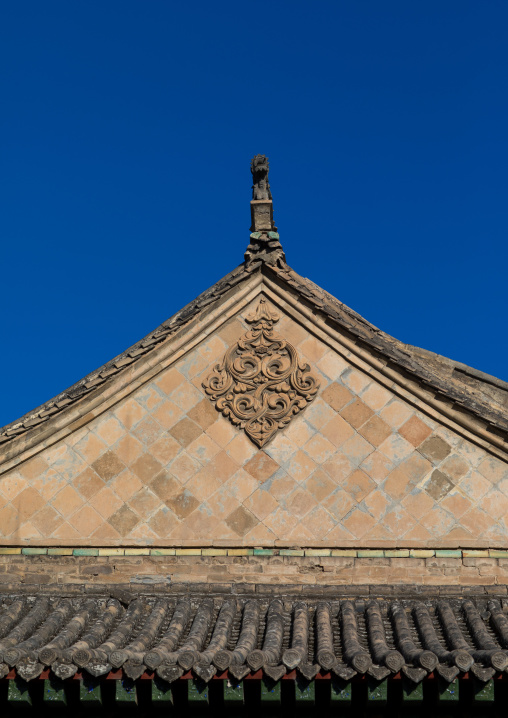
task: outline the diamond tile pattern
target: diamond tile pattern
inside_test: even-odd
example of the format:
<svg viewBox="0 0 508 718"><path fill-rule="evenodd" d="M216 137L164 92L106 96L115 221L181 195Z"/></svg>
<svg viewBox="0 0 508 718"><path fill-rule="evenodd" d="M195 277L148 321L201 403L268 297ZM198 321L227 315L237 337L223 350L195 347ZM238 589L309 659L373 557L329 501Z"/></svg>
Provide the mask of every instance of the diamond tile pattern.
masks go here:
<svg viewBox="0 0 508 718"><path fill-rule="evenodd" d="M261 451L215 409L202 390L202 381L246 328L238 318L231 320L171 368L80 430L0 478L0 539L37 544L52 542L93 545L200 542L203 546L222 539L242 545L272 545L276 540L290 545L321 541L335 547L352 542L359 546L381 541L406 540L417 546L451 538L466 542L508 537L508 466L430 419L344 359L284 314L278 327L319 376L320 390L315 400Z"/></svg>

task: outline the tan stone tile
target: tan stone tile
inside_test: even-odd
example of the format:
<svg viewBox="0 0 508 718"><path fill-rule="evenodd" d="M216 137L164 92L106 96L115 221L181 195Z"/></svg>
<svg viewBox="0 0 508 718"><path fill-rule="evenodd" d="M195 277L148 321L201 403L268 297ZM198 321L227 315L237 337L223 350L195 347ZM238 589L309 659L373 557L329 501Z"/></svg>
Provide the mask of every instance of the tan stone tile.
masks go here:
<svg viewBox="0 0 508 718"><path fill-rule="evenodd" d="M418 489L413 489L401 502L407 511L418 520L432 509L435 504L434 500L426 493Z"/></svg>
<svg viewBox="0 0 508 718"><path fill-rule="evenodd" d="M199 541L206 545L217 528L218 524L216 520L213 516L209 515L204 504L193 512L185 521L181 523L177 530L172 532L172 538L176 539L185 540L190 539Z"/></svg>
<svg viewBox="0 0 508 718"><path fill-rule="evenodd" d="M121 538L121 536L109 523L103 522L94 532L91 538L94 543L101 542L105 540L115 540Z"/></svg>
<svg viewBox="0 0 508 718"><path fill-rule="evenodd" d="M195 406L204 398L202 393L191 383L185 382L172 391L169 397L176 405L186 413L190 411Z"/></svg>
<svg viewBox="0 0 508 718"><path fill-rule="evenodd" d="M201 428L196 424L186 417L185 417L170 429L170 433L181 446L186 447L193 442L196 438L200 436L202 432Z"/></svg>
<svg viewBox="0 0 508 718"><path fill-rule="evenodd" d="M258 522L257 518L249 511L242 506L233 511L225 520L227 525L231 529L239 536L242 537L254 528Z"/></svg>
<svg viewBox="0 0 508 718"><path fill-rule="evenodd" d="M339 449L335 456L340 455L349 460L353 465L357 465L364 461L366 457L374 451L374 447L362 437L358 433L345 442Z"/></svg>
<svg viewBox="0 0 508 718"><path fill-rule="evenodd" d="M17 471L13 471L0 478L0 493L8 500L12 500L25 489L27 488L28 484L27 480Z"/></svg>
<svg viewBox="0 0 508 718"><path fill-rule="evenodd" d="M307 480L304 485L307 490L314 498L318 502L323 501L335 488L335 482L333 482L322 468L317 468Z"/></svg>
<svg viewBox="0 0 508 718"><path fill-rule="evenodd" d="M315 462L300 449L290 460L286 468L289 475L299 483L305 481L316 468L317 466Z"/></svg>
<svg viewBox="0 0 508 718"><path fill-rule="evenodd" d="M113 416L109 415L98 423L95 429L95 433L109 446L112 446L120 438L124 435L125 431L119 421Z"/></svg>
<svg viewBox="0 0 508 718"><path fill-rule="evenodd" d="M50 506L46 506L31 518L31 522L41 534L44 537L49 537L63 522L62 517Z"/></svg>
<svg viewBox="0 0 508 718"><path fill-rule="evenodd" d="M224 519L236 509L239 507L240 503L230 492L226 485L221 486L207 501L205 507L218 522L222 523Z"/></svg>
<svg viewBox="0 0 508 718"><path fill-rule="evenodd" d="M201 467L200 463L186 452L182 451L176 458L174 461L169 464L169 470L181 484L185 484L190 479L197 474Z"/></svg>
<svg viewBox="0 0 508 718"><path fill-rule="evenodd" d="M21 464L18 469L19 473L25 478L31 481L47 471L49 467L47 461L41 456L39 455Z"/></svg>
<svg viewBox="0 0 508 718"><path fill-rule="evenodd" d="M136 460L143 453L144 447L136 438L128 434L121 439L115 446L115 453L124 464L128 466Z"/></svg>
<svg viewBox="0 0 508 718"><path fill-rule="evenodd" d="M107 444L93 432L87 432L81 440L74 445L74 450L85 460L87 464L91 464L105 452L108 448Z"/></svg>
<svg viewBox="0 0 508 718"><path fill-rule="evenodd" d="M357 429L365 423L369 419L373 416L373 411L365 404L361 400L357 398L342 409L340 413L343 418L352 426Z"/></svg>
<svg viewBox="0 0 508 718"><path fill-rule="evenodd" d="M22 541L33 539L41 539L42 537L40 533L36 528L31 522L24 522L21 526L16 532L16 539Z"/></svg>
<svg viewBox="0 0 508 718"><path fill-rule="evenodd" d="M441 502L441 506L446 510L452 514L455 518L459 518L472 507L472 502L466 497L457 491L451 491Z"/></svg>
<svg viewBox="0 0 508 718"><path fill-rule="evenodd" d="M147 411L150 413L164 400L164 392L158 388L156 384L150 383L143 386L135 393L133 398Z"/></svg>
<svg viewBox="0 0 508 718"><path fill-rule="evenodd" d="M404 466L398 466L388 476L383 485L383 489L392 499L399 500L406 494L410 493L414 488L417 482L409 475Z"/></svg>
<svg viewBox="0 0 508 718"><path fill-rule="evenodd" d="M20 523L18 514L11 504L6 504L0 508L0 536L9 537L16 532L19 527Z"/></svg>
<svg viewBox="0 0 508 718"><path fill-rule="evenodd" d="M143 519L147 519L155 510L161 506L161 501L159 497L149 489L146 487L142 487L128 502L130 508Z"/></svg>
<svg viewBox="0 0 508 718"><path fill-rule="evenodd" d="M384 480L389 473L393 470L394 464L382 453L378 451L374 451L360 464L360 468L364 471L373 479L378 483Z"/></svg>
<svg viewBox="0 0 508 718"><path fill-rule="evenodd" d="M188 412L187 416L205 431L219 419L219 413L208 397L198 403Z"/></svg>
<svg viewBox="0 0 508 718"><path fill-rule="evenodd" d="M84 538L90 536L98 527L102 523L102 519L96 510L89 506L85 506L80 509L70 518L68 522L72 527L76 529L79 535Z"/></svg>
<svg viewBox="0 0 508 718"><path fill-rule="evenodd" d="M152 412L152 416L160 425L166 429L171 429L175 427L181 419L183 415L182 410L171 401L167 400L161 404Z"/></svg>
<svg viewBox="0 0 508 718"><path fill-rule="evenodd" d="M259 484L258 480L248 473L242 468L241 468L232 475L224 485L224 487L235 499L239 503L243 503L248 496L249 496L258 488Z"/></svg>
<svg viewBox="0 0 508 718"><path fill-rule="evenodd" d="M49 462L52 468L57 471L64 478L69 481L78 476L86 467L86 463L84 459L70 447L64 445L63 451L55 452L53 460Z"/></svg>
<svg viewBox="0 0 508 718"><path fill-rule="evenodd" d="M60 540L64 542L70 540L77 540L81 538L79 532L67 522L64 522L53 532L52 537Z"/></svg>
<svg viewBox="0 0 508 718"><path fill-rule="evenodd" d="M139 539L146 543L151 542L158 539L159 535L149 527L147 523L143 522L136 525L128 534L128 538L133 539Z"/></svg>
<svg viewBox="0 0 508 718"><path fill-rule="evenodd" d="M185 381L185 377L175 368L172 368L165 371L155 380L155 383L167 396L178 387L181 383Z"/></svg>
<svg viewBox="0 0 508 718"><path fill-rule="evenodd" d="M144 445L148 447L164 434L164 428L151 416L148 415L138 423L132 431L132 435Z"/></svg>
<svg viewBox="0 0 508 718"><path fill-rule="evenodd" d="M317 366L323 374L331 380L335 380L339 378L342 373L351 366L333 350L328 350L322 358L317 362Z"/></svg>
<svg viewBox="0 0 508 718"><path fill-rule="evenodd" d="M301 524L303 526L314 536L314 540L323 540L328 533L330 531L335 527L336 523L330 514L321 506L317 506L312 512L308 514L302 519Z"/></svg>
<svg viewBox="0 0 508 718"><path fill-rule="evenodd" d="M472 472L470 476L462 479L458 485L461 491L475 502L479 501L492 487L492 484L478 472ZM508 486L506 493L508 493Z"/></svg>
<svg viewBox="0 0 508 718"><path fill-rule="evenodd" d="M53 468L48 468L47 471L30 480L30 485L39 492L44 502L48 502L57 492L67 484L66 480L57 472Z"/></svg>
<svg viewBox="0 0 508 718"><path fill-rule="evenodd" d="M209 367L209 361L203 357L201 353L196 349L186 356L179 364L179 371L189 379L192 379Z"/></svg>
<svg viewBox="0 0 508 718"><path fill-rule="evenodd" d="M334 517L336 521L341 521L351 510L354 506L355 502L351 495L342 489L338 489L335 491L323 501L323 505L330 514Z"/></svg>
<svg viewBox="0 0 508 718"><path fill-rule="evenodd" d="M337 484L341 485L344 480L354 469L353 463L348 459L339 453L338 453L322 466L326 472L335 482Z"/></svg>
<svg viewBox="0 0 508 718"><path fill-rule="evenodd" d="M419 448L420 453L433 463L437 465L450 454L451 446L440 437L435 435L432 435L421 444Z"/></svg>
<svg viewBox="0 0 508 718"><path fill-rule="evenodd" d="M168 464L173 461L181 450L181 446L173 437L168 434L164 434L156 441L150 445L150 454L163 465Z"/></svg>
<svg viewBox="0 0 508 718"><path fill-rule="evenodd" d="M113 451L108 451L93 463L91 467L104 481L108 481L116 476L124 470L125 466L124 464Z"/></svg>
<svg viewBox="0 0 508 718"><path fill-rule="evenodd" d="M52 502L53 507L63 516L66 518L74 513L78 508L84 504L83 498L79 495L77 491L69 485L67 485L55 496Z"/></svg>
<svg viewBox="0 0 508 718"><path fill-rule="evenodd" d="M260 482L264 482L269 478L280 468L278 463L273 460L264 451L257 451L255 455L245 464L244 469Z"/></svg>
<svg viewBox="0 0 508 718"><path fill-rule="evenodd" d="M82 495L87 499L88 499L100 490L104 486L104 482L93 469L87 467L75 480L73 484Z"/></svg>
<svg viewBox="0 0 508 718"><path fill-rule="evenodd" d="M168 537L174 530L178 528L179 524L178 520L170 509L164 507L148 520L148 525L159 537L164 538Z"/></svg>
<svg viewBox="0 0 508 718"><path fill-rule="evenodd" d="M136 460L131 466L131 470L144 484L148 484L160 473L162 466L151 454L145 453Z"/></svg>
<svg viewBox="0 0 508 718"><path fill-rule="evenodd" d="M424 488L428 495L436 501L440 501L443 498L454 488L453 482L442 472L436 469L432 473Z"/></svg>
<svg viewBox="0 0 508 718"><path fill-rule="evenodd" d="M382 409L379 414L382 419L390 426L394 429L397 429L408 421L409 419L414 413L413 409L403 402L397 399L394 399Z"/></svg>
<svg viewBox="0 0 508 718"><path fill-rule="evenodd" d="M284 436L292 442L296 447L303 446L317 431L309 424L305 420L302 413L294 418L284 432L284 434L280 434L277 436Z"/></svg>
<svg viewBox="0 0 508 718"><path fill-rule="evenodd" d="M419 446L432 432L432 429L415 415L413 415L406 423L402 425L398 432L415 447Z"/></svg>
<svg viewBox="0 0 508 718"><path fill-rule="evenodd" d="M270 491L271 495L277 500L280 501L289 495L297 485L296 481L290 476L283 471L280 471L266 483L263 487Z"/></svg>
<svg viewBox="0 0 508 718"><path fill-rule="evenodd" d="M379 451L386 455L392 462L396 464L405 459L414 452L414 447L400 435L396 434L392 434L378 446Z"/></svg>
<svg viewBox="0 0 508 718"><path fill-rule="evenodd" d="M320 395L323 400L335 411L338 412L350 402L353 400L353 394L344 385L338 382L333 382L324 389L322 391Z"/></svg>
<svg viewBox="0 0 508 718"><path fill-rule="evenodd" d="M309 335L307 330L302 326L288 317L283 317L278 325L278 331L283 337L287 341L293 344L295 347L307 339Z"/></svg>
<svg viewBox="0 0 508 718"><path fill-rule="evenodd" d="M441 470L445 473L456 483L471 469L469 463L459 456L451 456L446 459L440 467Z"/></svg>
<svg viewBox="0 0 508 718"><path fill-rule="evenodd" d="M262 521L279 506L275 498L267 491L260 489L258 489L247 498L244 502L244 506L258 519Z"/></svg>
<svg viewBox="0 0 508 718"><path fill-rule="evenodd" d="M275 462L281 465L289 461L298 451L298 445L289 439L285 432L279 432L265 448L265 453L269 455Z"/></svg>
<svg viewBox="0 0 508 718"><path fill-rule="evenodd" d="M371 515L378 521L384 516L391 502L385 494L380 489L372 492L364 499L363 503Z"/></svg>
<svg viewBox="0 0 508 718"><path fill-rule="evenodd" d="M210 366L213 362L222 358L228 347L225 341L215 334L204 342L200 344L198 348L200 355L204 358L206 366Z"/></svg>
<svg viewBox="0 0 508 718"><path fill-rule="evenodd" d="M354 509L348 517L344 519L343 524L348 531L356 538L360 538L366 534L375 524L375 519L369 514L358 509Z"/></svg>
<svg viewBox="0 0 508 718"><path fill-rule="evenodd" d="M491 490L483 499L481 502L481 507L488 515L498 519L508 514L508 498L501 492L497 490Z"/></svg>
<svg viewBox="0 0 508 718"><path fill-rule="evenodd" d="M327 438L316 433L305 445L303 449L317 464L321 464L328 460L334 453L336 448Z"/></svg>
<svg viewBox="0 0 508 718"><path fill-rule="evenodd" d="M168 506L179 519L185 519L200 505L200 501L195 498L189 490L185 489L184 490L166 500Z"/></svg>
<svg viewBox="0 0 508 718"><path fill-rule="evenodd" d="M143 485L139 478L127 469L122 472L110 483L110 487L122 501L128 501Z"/></svg>
<svg viewBox="0 0 508 718"><path fill-rule="evenodd" d="M436 506L421 518L419 523L430 532L431 536L435 538L440 538L446 536L451 529L455 526L455 518L438 506Z"/></svg>
<svg viewBox="0 0 508 718"><path fill-rule="evenodd" d="M221 485L221 481L215 476L214 472L210 470L209 466L206 466L199 471L190 479L186 483L185 488L195 496L199 502L202 502L209 498Z"/></svg>
<svg viewBox="0 0 508 718"><path fill-rule="evenodd" d="M326 346L314 337L309 335L308 337L299 343L298 350L304 354L311 363L316 363L323 357L327 350Z"/></svg>
<svg viewBox="0 0 508 718"><path fill-rule="evenodd" d="M150 485L150 489L163 501L166 502L174 496L178 495L182 490L182 486L172 474L166 470L162 470L157 476Z"/></svg>
<svg viewBox="0 0 508 718"><path fill-rule="evenodd" d="M395 536L399 537L415 526L417 522L415 518L408 513L401 505L395 505L389 509L381 521L381 525L386 528Z"/></svg>
<svg viewBox="0 0 508 718"><path fill-rule="evenodd" d="M362 391L361 396L363 402L375 412L380 411L394 396L392 392L375 382L372 382Z"/></svg>
<svg viewBox="0 0 508 718"><path fill-rule="evenodd" d="M245 329L238 319L234 318L224 324L220 329L218 333L219 337L223 339L227 347L228 347L237 342L242 335L245 331Z"/></svg>
<svg viewBox="0 0 508 718"><path fill-rule="evenodd" d="M237 464L241 466L253 458L258 451L257 447L253 443L244 433L238 433L226 447L226 452L235 460Z"/></svg>
<svg viewBox="0 0 508 718"><path fill-rule="evenodd" d="M187 447L187 453L203 464L205 464L220 452L221 448L206 434L202 433Z"/></svg>
<svg viewBox="0 0 508 718"><path fill-rule="evenodd" d="M305 410L304 416L306 421L311 424L312 427L318 430L322 427L334 417L336 413L319 395Z"/></svg>
<svg viewBox="0 0 508 718"><path fill-rule="evenodd" d="M114 513L122 507L123 501L108 487L103 487L90 501L90 505L101 515L103 519L108 519Z"/></svg>
<svg viewBox="0 0 508 718"><path fill-rule="evenodd" d="M376 483L361 470L357 469L346 478L343 484L343 489L351 495L358 504L363 499L376 487Z"/></svg>
<svg viewBox="0 0 508 718"><path fill-rule="evenodd" d="M419 542L427 542L433 538L430 532L425 528L419 524L417 524L404 534L404 541L413 541L417 546Z"/></svg>
<svg viewBox="0 0 508 718"><path fill-rule="evenodd" d="M343 546L346 542L354 540L354 536L340 524L336 524L326 535L326 540L329 545L337 547Z"/></svg>
<svg viewBox="0 0 508 718"><path fill-rule="evenodd" d="M132 511L125 503L121 508L114 513L109 519L109 524L122 536L126 536L135 526L139 522L140 518L137 514Z"/></svg>
<svg viewBox="0 0 508 718"><path fill-rule="evenodd" d="M127 430L131 430L137 423L146 416L146 411L134 398L129 398L118 407L115 411L116 416Z"/></svg>
<svg viewBox="0 0 508 718"><path fill-rule="evenodd" d="M355 394L357 395L368 386L371 380L366 374L356 369L350 368L341 375L342 382Z"/></svg>
<svg viewBox="0 0 508 718"><path fill-rule="evenodd" d="M65 459L66 454L69 452L69 446L64 442L60 442L55 445L50 447L45 450L43 455L49 466L53 466L53 464L61 459Z"/></svg>
<svg viewBox="0 0 508 718"><path fill-rule="evenodd" d="M276 538L282 540L295 528L298 522L297 518L289 512L279 507L266 518L263 523L271 531L275 534Z"/></svg>
<svg viewBox="0 0 508 718"><path fill-rule="evenodd" d="M23 523L32 517L43 505L43 503L40 495L36 490L29 486L20 493L13 497L11 504L17 512L19 516L20 523Z"/></svg>
<svg viewBox="0 0 508 718"><path fill-rule="evenodd" d="M226 419L220 415L219 416L218 420L207 429L206 432L219 446L224 447L227 445L240 430L236 428Z"/></svg>
<svg viewBox="0 0 508 718"><path fill-rule="evenodd" d="M268 546L272 545L276 539L275 534L263 524L259 523L243 537L243 542L245 546L253 545Z"/></svg>
<svg viewBox="0 0 508 718"><path fill-rule="evenodd" d="M374 415L359 428L359 433L371 444L376 447L377 447L390 436L392 432L391 428L378 416Z"/></svg>
<svg viewBox="0 0 508 718"><path fill-rule="evenodd" d="M478 469L479 473L493 483L496 483L508 477L508 464L494 457L489 456L479 464Z"/></svg>

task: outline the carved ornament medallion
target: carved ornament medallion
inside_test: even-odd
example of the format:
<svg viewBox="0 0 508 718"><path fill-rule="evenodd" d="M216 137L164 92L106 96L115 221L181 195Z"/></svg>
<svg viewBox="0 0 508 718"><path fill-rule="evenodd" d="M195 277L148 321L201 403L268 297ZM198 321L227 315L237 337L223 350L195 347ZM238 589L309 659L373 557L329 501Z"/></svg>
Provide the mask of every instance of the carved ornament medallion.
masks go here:
<svg viewBox="0 0 508 718"><path fill-rule="evenodd" d="M274 332L273 325L279 321L279 315L267 304L265 299L261 299L256 310L247 316L245 321L253 326L225 353L222 363L216 365L203 384L204 389L219 411L234 424L244 429L249 438L260 448L264 445L314 398L320 386L309 365L301 361L294 346Z"/></svg>

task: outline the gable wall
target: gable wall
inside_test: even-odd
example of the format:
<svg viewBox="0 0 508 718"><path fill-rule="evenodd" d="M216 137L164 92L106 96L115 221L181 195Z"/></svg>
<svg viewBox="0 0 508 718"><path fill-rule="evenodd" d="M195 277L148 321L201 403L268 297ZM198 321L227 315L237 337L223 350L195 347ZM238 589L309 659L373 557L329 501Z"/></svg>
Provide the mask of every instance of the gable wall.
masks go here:
<svg viewBox="0 0 508 718"><path fill-rule="evenodd" d="M238 429L214 409L200 384L224 353L248 328L241 317L248 315L248 308L180 361L76 433L0 477L0 541L6 546L252 546L400 547L505 546L508 531L508 465L434 421L344 359L288 316L284 316L274 329L294 345L320 379L318 397L261 451Z"/></svg>

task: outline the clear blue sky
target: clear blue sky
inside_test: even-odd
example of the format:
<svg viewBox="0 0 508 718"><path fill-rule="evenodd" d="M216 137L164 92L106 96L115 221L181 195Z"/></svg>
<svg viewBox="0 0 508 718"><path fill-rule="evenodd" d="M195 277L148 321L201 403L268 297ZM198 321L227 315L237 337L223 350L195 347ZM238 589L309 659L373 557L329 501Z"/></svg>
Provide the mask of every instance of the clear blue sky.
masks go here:
<svg viewBox="0 0 508 718"><path fill-rule="evenodd" d="M8 0L2 4L0 23L0 227L2 244L1 305L1 426L49 399L135 342L242 261L249 236L250 158L258 152L269 155L276 222L290 264L390 334L508 380L506 298L508 219L508 4L504 1L363 1L188 2L112 0L62 1Z"/></svg>

